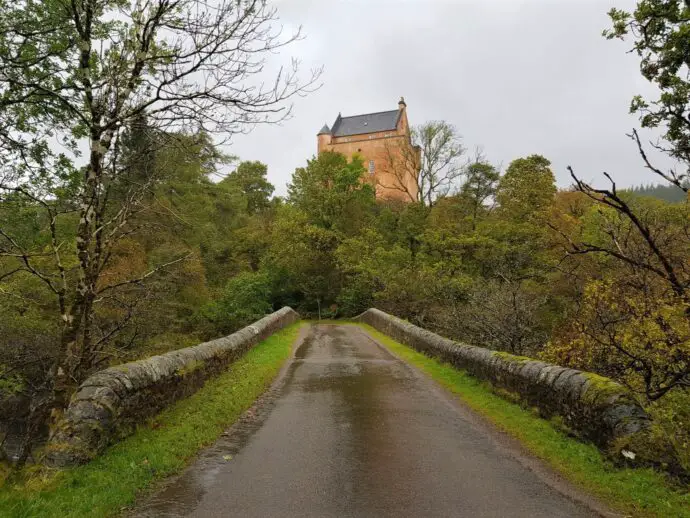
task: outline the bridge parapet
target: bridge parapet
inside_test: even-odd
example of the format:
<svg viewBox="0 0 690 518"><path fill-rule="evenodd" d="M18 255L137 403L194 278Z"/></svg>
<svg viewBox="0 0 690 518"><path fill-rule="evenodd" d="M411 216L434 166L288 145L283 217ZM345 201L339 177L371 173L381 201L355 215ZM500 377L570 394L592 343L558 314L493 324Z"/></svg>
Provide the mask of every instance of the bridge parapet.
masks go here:
<svg viewBox="0 0 690 518"><path fill-rule="evenodd" d="M285 307L230 335L191 347L176 350L160 355L112 367L96 373L85 380L73 396L63 418L47 448L45 463L62 466L85 463L92 459L110 443L133 432L137 424L154 415L173 402L194 393L204 384L205 380L219 373L257 343L299 319L299 314L289 307Z"/></svg>
<svg viewBox="0 0 690 518"><path fill-rule="evenodd" d="M644 432L651 420L628 389L610 379L591 373L563 367L527 358L460 343L450 340L372 307L356 319L370 325L386 335L427 355L437 358L519 396L524 401L537 408L544 417L559 415L569 428L609 453L619 453L620 449L634 443L633 437Z"/></svg>

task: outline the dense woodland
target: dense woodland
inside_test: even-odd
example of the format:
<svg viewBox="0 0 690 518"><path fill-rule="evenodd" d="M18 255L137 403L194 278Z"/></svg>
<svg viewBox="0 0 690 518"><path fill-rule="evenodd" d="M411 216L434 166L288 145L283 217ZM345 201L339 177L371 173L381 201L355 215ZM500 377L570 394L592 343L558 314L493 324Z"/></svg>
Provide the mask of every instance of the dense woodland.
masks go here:
<svg viewBox="0 0 690 518"><path fill-rule="evenodd" d="M276 197L262 161L241 161L222 152L221 138L251 123L272 121L292 95L305 93L317 78L287 74L268 92L242 88L243 73L258 71L251 41L266 52L290 42L266 30L275 13L260 2L229 2L220 14L192 22L179 13L196 5L193 1L133 4L121 22L107 18L109 2L84 1L68 4L57 2L2 4L0 45L0 109L0 172L0 411L21 417L21 433L27 437L19 463L30 459L29 443L48 429L76 386L90 373L110 365L190 345L231 332L287 304L308 318L350 318L372 305L453 339L600 373L630 386L655 418L655 444L661 458L690 467L690 225L686 175L690 162L690 84L678 71L690 64L687 42L690 8L678 0L644 0L634 16L614 9L609 37L628 38L642 61L641 72L663 92L659 99L632 101L643 128L660 128L665 134L657 148L680 163L676 171L658 169L645 152L647 144L637 132L631 133L631 153L638 153L656 189L618 190L613 178L604 177L593 187L572 171L573 187L558 189L549 159L538 154L516 157L503 171L492 165L489 155L467 153L453 124L435 120L416 127L412 136L429 159L420 174L425 183L419 198L406 203L377 200L360 161L329 152L308 159L294 172L286 197ZM189 86L187 75L212 70L215 83ZM179 47L162 45L165 30L178 31ZM56 153L56 138L72 153ZM122 44L102 46L109 38Z"/></svg>
<svg viewBox="0 0 690 518"><path fill-rule="evenodd" d="M686 197L684 191L673 186L661 184L653 184L649 185L642 185L634 187L629 190L638 195L660 199L672 203L678 203L686 201Z"/></svg>

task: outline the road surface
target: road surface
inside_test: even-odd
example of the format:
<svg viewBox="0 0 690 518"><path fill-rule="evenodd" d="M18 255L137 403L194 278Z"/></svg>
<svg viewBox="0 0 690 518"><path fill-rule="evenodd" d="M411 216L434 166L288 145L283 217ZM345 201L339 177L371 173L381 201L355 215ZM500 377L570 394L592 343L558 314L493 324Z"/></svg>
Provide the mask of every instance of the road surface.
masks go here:
<svg viewBox="0 0 690 518"><path fill-rule="evenodd" d="M389 353L360 328L353 326L311 325L273 390L214 446L207 450L179 477L140 504L132 515L136 517L353 517L507 517L544 518L600 516L588 507L567 496L568 487L531 468L519 451L497 438L498 434L420 373Z"/></svg>

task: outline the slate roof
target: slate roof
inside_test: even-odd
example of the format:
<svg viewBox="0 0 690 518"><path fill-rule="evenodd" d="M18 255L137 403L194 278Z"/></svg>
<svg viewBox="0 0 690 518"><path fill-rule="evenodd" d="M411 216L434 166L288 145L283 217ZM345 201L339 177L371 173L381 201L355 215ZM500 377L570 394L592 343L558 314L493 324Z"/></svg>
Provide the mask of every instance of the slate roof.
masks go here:
<svg viewBox="0 0 690 518"><path fill-rule="evenodd" d="M324 125L321 130L317 133L317 136L323 134L330 134L331 132L327 124L324 124Z"/></svg>
<svg viewBox="0 0 690 518"><path fill-rule="evenodd" d="M331 133L334 137L338 137L391 130L395 130L398 122L401 111L399 110L387 111L346 117L338 116L331 129Z"/></svg>

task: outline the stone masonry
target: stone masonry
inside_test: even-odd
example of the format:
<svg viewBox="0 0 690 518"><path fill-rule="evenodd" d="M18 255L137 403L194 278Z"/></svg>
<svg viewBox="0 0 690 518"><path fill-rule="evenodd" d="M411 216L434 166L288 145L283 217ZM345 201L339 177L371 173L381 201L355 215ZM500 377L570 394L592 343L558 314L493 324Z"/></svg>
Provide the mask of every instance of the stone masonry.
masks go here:
<svg viewBox="0 0 690 518"><path fill-rule="evenodd" d="M649 425L649 417L626 388L608 378L531 359L455 342L423 329L376 309L369 309L359 316L358 320L371 326L399 342L427 355L440 359L481 379L488 380L494 386L517 395L531 406L537 407L544 417L560 416L569 428L610 453L616 453L614 448L633 443L632 437L645 431Z"/></svg>
<svg viewBox="0 0 690 518"><path fill-rule="evenodd" d="M205 380L221 372L253 346L274 333L298 320L300 316L289 307L285 307L228 336L194 346L109 368L94 374L84 381L72 398L64 416L46 450L45 463L61 466L85 463L92 459L109 444L133 432L137 424L154 415L171 403L195 392L204 384Z"/></svg>

